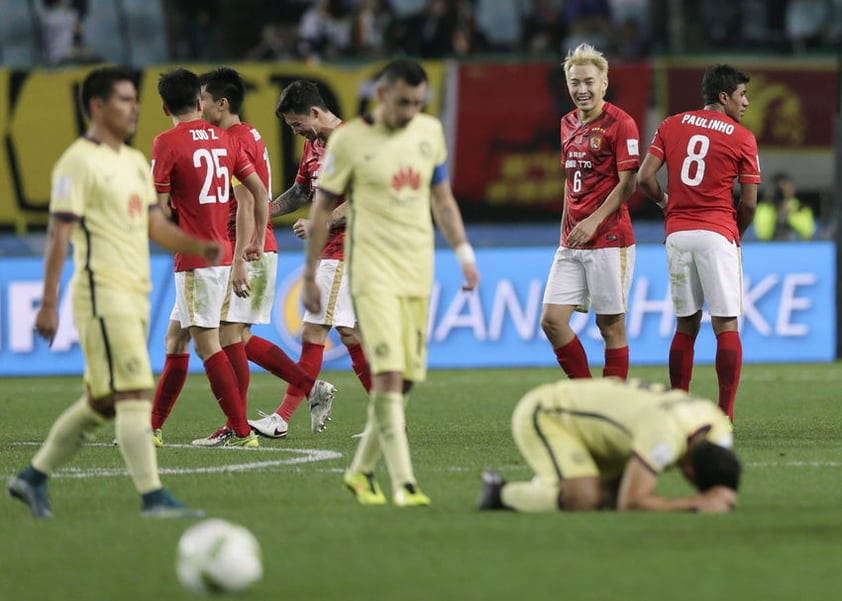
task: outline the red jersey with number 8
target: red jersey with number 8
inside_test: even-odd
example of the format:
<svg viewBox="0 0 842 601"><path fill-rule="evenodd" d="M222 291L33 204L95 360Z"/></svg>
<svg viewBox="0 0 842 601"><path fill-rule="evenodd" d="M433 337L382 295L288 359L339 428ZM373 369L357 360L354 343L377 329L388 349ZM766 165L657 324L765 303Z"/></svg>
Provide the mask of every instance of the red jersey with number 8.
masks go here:
<svg viewBox="0 0 842 601"><path fill-rule="evenodd" d="M666 162L668 179L667 192L669 196L665 219L667 235L677 231L696 230L707 230L719 233L732 242L739 239L733 191L735 177L740 183L760 184L761 178L756 140L752 132L722 112L702 109L674 115L663 121L656 132L647 152Z"/></svg>
<svg viewBox="0 0 842 601"><path fill-rule="evenodd" d="M597 210L619 182L620 171L635 170L640 166L639 134L637 125L629 115L611 103L605 101L602 113L591 122L584 123L579 119L578 110L571 111L561 119L561 166L565 173L567 214L566 222L562 224L561 245L565 246L568 233L579 223ZM598 228L589 242L582 247L588 249L614 247L626 247L634 244L634 235L627 205L624 203L617 211L607 217Z"/></svg>

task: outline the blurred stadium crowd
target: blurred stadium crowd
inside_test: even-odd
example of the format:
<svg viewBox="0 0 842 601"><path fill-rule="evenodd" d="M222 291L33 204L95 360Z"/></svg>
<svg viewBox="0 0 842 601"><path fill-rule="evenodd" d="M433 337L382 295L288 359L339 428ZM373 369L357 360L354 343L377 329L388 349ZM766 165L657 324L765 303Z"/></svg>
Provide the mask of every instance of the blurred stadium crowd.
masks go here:
<svg viewBox="0 0 842 601"><path fill-rule="evenodd" d="M0 25L0 64L15 66L110 61L140 65L171 61L238 60L301 60L314 61L365 60L404 54L424 58L460 58L507 55L532 58L556 59L581 41L589 41L612 57L631 60L655 55L727 51L786 55L834 51L842 38L842 0L731 0L727 2L699 2L692 0L151 0L0 0L4 17Z"/></svg>

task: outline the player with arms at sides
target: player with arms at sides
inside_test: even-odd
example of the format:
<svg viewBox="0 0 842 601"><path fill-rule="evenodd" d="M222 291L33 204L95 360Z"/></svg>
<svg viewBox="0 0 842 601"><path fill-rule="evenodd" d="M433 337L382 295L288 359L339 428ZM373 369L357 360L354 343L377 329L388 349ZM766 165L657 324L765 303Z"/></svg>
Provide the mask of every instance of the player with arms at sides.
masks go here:
<svg viewBox="0 0 842 601"><path fill-rule="evenodd" d="M412 384L426 378L426 349L429 303L433 280L434 241L433 218L458 257L465 279L464 289L473 290L479 283L479 274L458 207L453 196L447 172L447 148L440 120L420 112L429 89L426 73L416 61L403 59L390 62L380 74L376 89L378 105L371 114L352 120L334 131L329 137L310 218L301 297L307 310L318 315L323 301L316 277L333 210L346 197L349 211L345 247L351 290L365 351L371 365L372 385L366 426L344 482L362 505L382 505L387 501L374 476L374 469L382 454L391 480L394 505L401 507L430 505L430 499L418 488L410 457L404 410Z"/></svg>
<svg viewBox="0 0 842 601"><path fill-rule="evenodd" d="M280 348L263 338L252 335L251 325L270 322L276 286L278 246L271 223L263 214L266 225L264 252L258 260L243 262L248 271L248 294L241 296L229 293L224 308L220 330L221 345L236 372L241 397L246 407L250 377L248 359L288 382L296 382L311 398L311 417L322 424L335 394L335 388L328 383L316 381L296 365ZM258 131L239 117L245 97L245 85L237 70L221 67L200 76L202 88L203 116L206 121L224 130L239 143L267 190L271 188L271 170L268 151ZM153 409L153 427L159 445L163 442L160 430L171 411L186 380L189 361L190 329L183 329L179 321L171 319L166 340L167 356L163 372L158 384ZM234 197L228 201L228 238L236 245L236 220L241 198L246 195L245 203L258 205L247 188L235 178L232 182ZM195 440L198 447L217 442L218 437ZM268 215L268 199L264 207Z"/></svg>
<svg viewBox="0 0 842 601"><path fill-rule="evenodd" d="M707 303L717 343L715 365L719 383L719 406L733 420L735 399L742 367L742 347L738 329L738 316L742 314L743 286L740 239L753 220L761 178L756 140L752 133L740 123L749 103L746 90L749 76L731 66L721 64L708 67L702 79L703 109L685 112L666 118L657 130L637 178L642 191L665 210L666 248L671 293L677 323L669 354L670 381L674 388L689 390L693 367L695 339L700 329L703 305ZM665 162L667 166L667 191L662 190L656 175ZM734 207L733 190L735 180L739 181L741 189L739 204Z"/></svg>
<svg viewBox="0 0 842 601"><path fill-rule="evenodd" d="M146 157L124 143L136 132L139 107L133 74L119 67L102 67L89 72L81 85L79 104L90 125L85 135L73 142L54 166L44 269L44 290L35 323L36 332L51 343L58 329L59 286L69 241L73 246L74 274L70 283L74 320L85 361L85 394L55 421L45 441L27 468L9 480L8 494L26 504L37 519L53 517L46 490L48 477L75 455L84 440L106 421L114 417L117 440L131 479L142 498L143 517L200 517L204 512L188 509L162 488L149 425L153 377L147 349L150 281L149 239L168 250L195 256L211 264L221 261L226 250L220 242L193 238L168 221L160 212Z"/></svg>
<svg viewBox="0 0 842 601"><path fill-rule="evenodd" d="M248 295L248 272L244 261L232 261L232 257L259 259L264 244L265 226L255 202L239 204L236 220L238 235L233 254L228 243L227 226L232 176L238 179L253 193L249 200L269 198L267 191L238 142L221 129L202 120L202 104L198 75L180 68L161 75L157 86L164 112L172 118L174 127L155 137L152 149L153 175L161 206L170 203L178 215L178 226L185 231L224 243L228 249L225 259L219 266L209 266L206 262L175 254L176 306L173 313L184 329L188 327L198 355L202 359L211 389L227 419L227 424L207 438L193 442L198 446L233 446L256 447L260 444L247 422L245 400L241 397L237 375L220 342L220 318L224 302L231 291L240 296ZM161 431L154 434L160 439Z"/></svg>
<svg viewBox="0 0 842 601"><path fill-rule="evenodd" d="M536 387L519 401L512 415L513 437L520 452L536 475L531 481L506 483L497 471L483 472L483 489L478 502L480 510L507 509L525 512L579 511L604 509L654 511L693 511L711 513L728 512L736 507L741 467L733 450L729 419L711 401L690 396L686 392L634 380L626 381L611 377L602 379L565 380ZM678 466L685 478L701 493L693 496L667 498L656 494L660 474L672 466Z"/></svg>
<svg viewBox="0 0 842 601"><path fill-rule="evenodd" d="M603 375L624 378L628 376L629 356L625 319L636 254L635 240L626 201L636 187L635 175L640 162L638 127L629 115L604 99L608 84L608 63L602 54L587 44L582 44L568 54L563 65L570 96L576 108L561 118L562 173L565 181L560 240L550 271L544 293L541 326L554 350L558 363L570 378L587 378L591 375L585 350L569 323L574 310L587 311L591 304L596 315L596 323L605 343Z"/></svg>
<svg viewBox="0 0 842 601"><path fill-rule="evenodd" d="M331 212L328 239L320 258L316 278L323 304L318 313L305 312L301 331L302 349L298 365L313 377L317 377L321 369L326 340L331 327L335 327L351 358L352 367L367 393L371 390L370 368L362 347L345 270L344 240L345 236L347 204L344 200ZM273 218L293 212L310 202L316 188L326 141L333 131L344 122L329 110L314 82L299 80L292 83L283 90L275 111L278 118L284 120L294 133L306 139L295 181L291 187L272 201L270 214ZM290 383L280 405L270 414L249 422L257 432L266 436L279 438L287 435L291 416L300 404L305 393L299 388ZM294 233L300 238L306 238L309 219L298 219L293 226Z"/></svg>

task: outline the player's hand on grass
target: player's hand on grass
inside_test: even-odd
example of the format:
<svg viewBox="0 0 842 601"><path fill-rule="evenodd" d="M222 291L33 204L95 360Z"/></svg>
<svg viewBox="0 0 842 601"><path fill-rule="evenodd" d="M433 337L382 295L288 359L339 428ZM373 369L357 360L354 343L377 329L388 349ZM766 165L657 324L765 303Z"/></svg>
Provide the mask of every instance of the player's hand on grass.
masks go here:
<svg viewBox="0 0 842 601"><path fill-rule="evenodd" d="M737 493L732 489L722 486L715 486L702 493L701 498L701 502L696 510L702 513L721 513L730 511L736 508L737 504Z"/></svg>

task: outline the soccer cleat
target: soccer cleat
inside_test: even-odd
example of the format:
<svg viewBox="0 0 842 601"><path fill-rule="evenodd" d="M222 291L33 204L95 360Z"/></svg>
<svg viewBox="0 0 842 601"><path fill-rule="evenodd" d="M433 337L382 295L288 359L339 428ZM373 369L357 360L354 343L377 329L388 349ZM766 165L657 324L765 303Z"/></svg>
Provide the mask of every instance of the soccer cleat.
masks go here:
<svg viewBox="0 0 842 601"><path fill-rule="evenodd" d="M157 448L163 447L163 440L162 431L159 427L159 429L154 429L152 438L154 446Z"/></svg>
<svg viewBox="0 0 842 601"><path fill-rule="evenodd" d="M261 419L255 420L248 420L249 425L256 433L269 438L285 438L288 433L289 425L281 416L276 413L267 414L258 410Z"/></svg>
<svg viewBox="0 0 842 601"><path fill-rule="evenodd" d="M235 433L226 426L220 428L207 437L193 440L191 444L198 447L216 447L223 446L228 437L232 436Z"/></svg>
<svg viewBox="0 0 842 601"><path fill-rule="evenodd" d="M239 438L232 430L230 434L223 442L222 446L230 448L234 447L247 448L255 448L259 447L259 441L256 435L253 431L249 431L248 435Z"/></svg>
<svg viewBox="0 0 842 601"><path fill-rule="evenodd" d="M144 497L153 497L144 500L141 510L141 517L156 519L179 519L183 518L192 519L197 519L205 517L206 511L199 509L191 509L176 499L165 489L160 489Z"/></svg>
<svg viewBox="0 0 842 601"><path fill-rule="evenodd" d="M326 428L326 422L330 417L332 405L337 389L331 384L322 380L316 380L308 396L311 418L311 428L314 433L318 433L323 432Z"/></svg>
<svg viewBox="0 0 842 601"><path fill-rule="evenodd" d="M393 504L398 507L427 506L431 505L431 499L417 488L417 485L410 483L406 483L393 495Z"/></svg>
<svg viewBox="0 0 842 601"><path fill-rule="evenodd" d="M494 470L487 470L482 472L481 478L482 480L482 488L481 493L477 501L477 506L479 510L493 510L506 509L502 502L501 495L501 491L505 482L500 473Z"/></svg>
<svg viewBox="0 0 842 601"><path fill-rule="evenodd" d="M13 476L8 483L7 490L10 497L17 499L26 504L35 518L41 519L52 518L53 516L47 496L46 489L46 482L39 485L34 485L27 480L20 476Z"/></svg>
<svg viewBox="0 0 842 601"><path fill-rule="evenodd" d="M355 496L358 502L362 505L366 505L373 506L386 504L386 498L375 479L373 473L349 472L345 472L343 478L345 485Z"/></svg>

